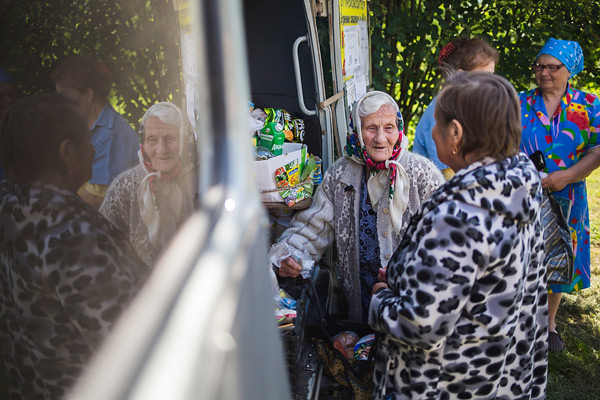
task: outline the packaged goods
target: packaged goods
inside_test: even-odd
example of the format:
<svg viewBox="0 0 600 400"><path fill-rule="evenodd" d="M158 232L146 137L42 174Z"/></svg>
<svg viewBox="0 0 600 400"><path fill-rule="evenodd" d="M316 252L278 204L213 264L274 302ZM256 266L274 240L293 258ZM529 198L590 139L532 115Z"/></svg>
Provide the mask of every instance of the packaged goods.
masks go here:
<svg viewBox="0 0 600 400"><path fill-rule="evenodd" d="M291 141L295 142L302 143L304 142L305 134L305 125L303 120L301 119L294 119L292 122L293 138Z"/></svg>
<svg viewBox="0 0 600 400"><path fill-rule="evenodd" d="M298 159L294 159L289 163L284 166L286 174L287 174L288 182L290 186L294 186L298 184L300 180L299 169L299 161Z"/></svg>
<svg viewBox="0 0 600 400"><path fill-rule="evenodd" d="M321 184L322 182L322 160L318 157L314 156L316 166L314 172L313 177L313 181L315 185Z"/></svg>
<svg viewBox="0 0 600 400"><path fill-rule="evenodd" d="M290 321L297 317L297 312L298 311L285 308L275 308L275 315L278 322L292 322Z"/></svg>
<svg viewBox="0 0 600 400"><path fill-rule="evenodd" d="M285 136L283 132L283 126L280 122L266 122L265 125L261 131L259 145L264 147L270 150L275 156L283 154L283 144L285 140Z"/></svg>
<svg viewBox="0 0 600 400"><path fill-rule="evenodd" d="M289 185L288 181L288 177L284 167L279 167L275 172L275 178L276 186L279 188L288 187Z"/></svg>
<svg viewBox="0 0 600 400"><path fill-rule="evenodd" d="M250 114L253 118L262 122L262 124L263 126L267 118L267 115L265 111L259 108L255 108Z"/></svg>
<svg viewBox="0 0 600 400"><path fill-rule="evenodd" d="M258 146L254 147L254 155L256 160L267 160L274 157L273 153L270 152L270 150L262 146Z"/></svg>
<svg viewBox="0 0 600 400"><path fill-rule="evenodd" d="M290 142L294 141L293 125L293 121L291 116L288 111L281 109L282 113L284 129L285 140L289 141Z"/></svg>
<svg viewBox="0 0 600 400"><path fill-rule="evenodd" d="M265 108L264 112L265 118L265 125L270 122L273 122L281 124L281 129L284 134L285 140L289 142L303 143L305 134L304 121L301 119L293 119L290 113L284 109L269 108Z"/></svg>
<svg viewBox="0 0 600 400"><path fill-rule="evenodd" d="M273 157L269 159L258 161L254 161L254 165L256 173L256 178L258 182L258 187L261 192L261 199L265 202L284 202L279 191L282 184L278 188L276 178L276 171L283 167L296 158L303 167L306 162L307 154L307 150L306 146L298 143L289 143L285 142L282 155ZM300 173L302 175L302 167Z"/></svg>
<svg viewBox="0 0 600 400"><path fill-rule="evenodd" d="M307 198L312 197L313 191L313 184L311 178L301 182L296 181L297 175L293 169L290 176L285 168L279 168L276 172L276 181L278 186L281 190L279 192L285 203L290 207L299 202ZM296 182L292 186L291 182Z"/></svg>
<svg viewBox="0 0 600 400"><path fill-rule="evenodd" d="M317 166L317 165L316 161L318 157L311 155L310 154L306 161L304 168L302 169L302 173L300 177L300 182L305 181L309 177L311 173L316 170Z"/></svg>
<svg viewBox="0 0 600 400"><path fill-rule="evenodd" d="M264 110L266 114L266 116L265 123L272 122L281 123L283 126L283 115L281 110L280 109L270 108L265 108Z"/></svg>
<svg viewBox="0 0 600 400"><path fill-rule="evenodd" d="M358 340L354 346L354 358L358 360L368 360L370 352L373 342L375 338L375 334L370 334L365 336Z"/></svg>
<svg viewBox="0 0 600 400"><path fill-rule="evenodd" d="M296 307L297 301L292 297L284 290L283 289L279 289L279 293L278 294L280 303L280 307L286 309L296 310Z"/></svg>

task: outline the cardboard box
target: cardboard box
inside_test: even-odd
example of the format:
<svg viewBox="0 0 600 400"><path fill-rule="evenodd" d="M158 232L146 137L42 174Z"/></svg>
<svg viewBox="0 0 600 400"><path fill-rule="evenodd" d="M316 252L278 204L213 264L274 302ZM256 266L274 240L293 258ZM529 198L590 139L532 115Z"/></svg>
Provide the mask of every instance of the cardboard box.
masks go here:
<svg viewBox="0 0 600 400"><path fill-rule="evenodd" d="M278 168L282 167L297 158L301 167L306 161L307 146L301 143L291 143L285 142L283 145L283 154L267 160L257 161L253 162L255 169L259 190L261 193L261 200L264 202L283 202L284 200L276 189L275 172ZM303 170L300 170L300 175Z"/></svg>

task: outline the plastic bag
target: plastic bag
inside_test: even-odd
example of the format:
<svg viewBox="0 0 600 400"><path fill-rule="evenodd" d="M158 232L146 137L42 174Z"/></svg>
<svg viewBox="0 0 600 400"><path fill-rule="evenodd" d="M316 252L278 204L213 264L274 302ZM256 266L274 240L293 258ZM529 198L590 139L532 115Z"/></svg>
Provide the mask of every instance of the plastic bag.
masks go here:
<svg viewBox="0 0 600 400"><path fill-rule="evenodd" d="M574 264L574 257L570 229L563 214L563 210L555 197L545 189L544 191L544 198L541 206L542 220L544 227L545 257L544 263L547 269L548 284L569 285L572 283Z"/></svg>
<svg viewBox="0 0 600 400"><path fill-rule="evenodd" d="M301 276L306 279L310 277L314 266L314 262L312 259L308 259L299 251L290 247L287 243L283 242L278 242L272 246L269 255L269 261L278 268L282 267L281 266L281 261L286 258L292 256L302 267Z"/></svg>
<svg viewBox="0 0 600 400"><path fill-rule="evenodd" d="M272 268L269 268L269 272L271 284L271 290L272 298L276 306L280 306L280 289L276 275Z"/></svg>
<svg viewBox="0 0 600 400"><path fill-rule="evenodd" d="M336 335L332 338L333 346L339 351L348 359L354 359L354 348L355 344L359 341L359 336L355 332L349 331L343 331Z"/></svg>

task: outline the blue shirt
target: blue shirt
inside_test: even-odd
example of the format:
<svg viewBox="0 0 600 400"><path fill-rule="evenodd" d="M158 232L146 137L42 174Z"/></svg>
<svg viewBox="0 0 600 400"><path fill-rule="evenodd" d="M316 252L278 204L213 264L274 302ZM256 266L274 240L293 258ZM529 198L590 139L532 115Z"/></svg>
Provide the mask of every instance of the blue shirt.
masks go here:
<svg viewBox="0 0 600 400"><path fill-rule="evenodd" d="M138 137L128 122L121 114L117 113L108 102L91 128L92 134L91 142L95 150L95 154L92 167L93 175L89 182L90 184L109 185L112 180L122 172L138 164L137 153L139 149L139 141Z"/></svg>
<svg viewBox="0 0 600 400"><path fill-rule="evenodd" d="M441 170L450 168L439 160L435 143L432 137L432 130L435 124L434 112L437 96L435 96L424 112L416 128L412 152L426 157L433 161L437 168Z"/></svg>

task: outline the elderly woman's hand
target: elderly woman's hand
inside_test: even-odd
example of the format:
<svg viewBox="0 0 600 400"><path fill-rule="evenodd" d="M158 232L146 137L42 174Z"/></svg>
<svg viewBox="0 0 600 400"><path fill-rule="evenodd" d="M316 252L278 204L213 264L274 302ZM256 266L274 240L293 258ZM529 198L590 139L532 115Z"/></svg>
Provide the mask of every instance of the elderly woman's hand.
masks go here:
<svg viewBox="0 0 600 400"><path fill-rule="evenodd" d="M544 178L542 180L542 188L548 188L551 192L555 192L560 191L566 187L566 185L570 183L566 171L560 170L562 171L555 171L549 174Z"/></svg>
<svg viewBox="0 0 600 400"><path fill-rule="evenodd" d="M388 284L384 282L379 282L375 284L374 285L372 291L372 295L376 294L376 292L380 289L384 288L386 289L388 288Z"/></svg>
<svg viewBox="0 0 600 400"><path fill-rule="evenodd" d="M294 278L300 275L302 270L302 266L296 261L291 257L287 257L281 261L281 265L278 272L279 276L284 277L290 277Z"/></svg>
<svg viewBox="0 0 600 400"><path fill-rule="evenodd" d="M387 268L379 268L378 279L379 282L386 282L387 280Z"/></svg>

